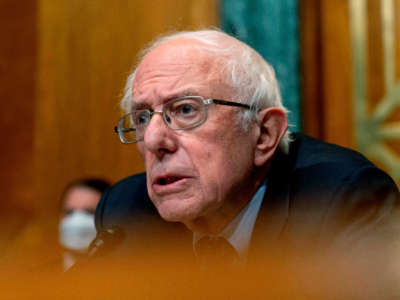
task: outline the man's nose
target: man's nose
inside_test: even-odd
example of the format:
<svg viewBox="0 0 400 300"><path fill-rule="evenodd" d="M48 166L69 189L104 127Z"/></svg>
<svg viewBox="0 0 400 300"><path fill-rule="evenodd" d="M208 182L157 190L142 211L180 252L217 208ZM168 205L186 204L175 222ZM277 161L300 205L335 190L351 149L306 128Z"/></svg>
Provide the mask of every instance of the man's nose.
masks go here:
<svg viewBox="0 0 400 300"><path fill-rule="evenodd" d="M157 113L152 115L152 117L146 129L144 134L144 138L143 142L147 150L152 152L158 156L156 157L162 158L166 154L175 152L177 148L177 144L173 130L169 128L165 122L161 113Z"/></svg>

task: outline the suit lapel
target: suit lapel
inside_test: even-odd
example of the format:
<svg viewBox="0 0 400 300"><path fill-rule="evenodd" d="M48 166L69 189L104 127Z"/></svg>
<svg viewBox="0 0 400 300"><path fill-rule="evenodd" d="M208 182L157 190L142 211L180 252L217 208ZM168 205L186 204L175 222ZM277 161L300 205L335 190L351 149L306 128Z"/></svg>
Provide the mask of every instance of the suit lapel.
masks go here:
<svg viewBox="0 0 400 300"><path fill-rule="evenodd" d="M294 141L291 144L289 154L285 154L278 152L275 157L267 180L267 189L254 227L249 252L249 258L255 255L255 251L263 253L276 246L278 240L282 238L289 215L290 201L291 180L294 169L297 154L298 142Z"/></svg>

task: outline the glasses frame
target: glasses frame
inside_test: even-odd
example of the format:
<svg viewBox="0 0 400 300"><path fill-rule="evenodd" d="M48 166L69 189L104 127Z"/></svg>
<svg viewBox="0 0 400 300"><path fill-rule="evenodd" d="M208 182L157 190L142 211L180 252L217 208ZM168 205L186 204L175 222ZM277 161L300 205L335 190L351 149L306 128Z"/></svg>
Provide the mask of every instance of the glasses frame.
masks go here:
<svg viewBox="0 0 400 300"><path fill-rule="evenodd" d="M161 111L151 111L150 109L136 110L124 115L118 122L117 126L114 127L114 130L119 136L121 143L126 144L134 144L143 141L144 138L138 139L132 142L126 141L122 133L136 131L136 128L123 128L122 125L125 119L132 114L137 111L148 111L150 118L150 122L153 115L156 114L161 114L164 122L170 129L175 130L188 130L199 126L203 124L207 119L207 108L209 104L223 105L243 108L248 109L254 109L251 105L236 102L218 99L205 99L200 96L185 96L176 98L164 103ZM201 100L204 105L205 112L204 117L200 122L190 126L182 128L174 128L168 123L167 118L168 116L165 111L165 107L174 103L181 100L188 99L188 98Z"/></svg>

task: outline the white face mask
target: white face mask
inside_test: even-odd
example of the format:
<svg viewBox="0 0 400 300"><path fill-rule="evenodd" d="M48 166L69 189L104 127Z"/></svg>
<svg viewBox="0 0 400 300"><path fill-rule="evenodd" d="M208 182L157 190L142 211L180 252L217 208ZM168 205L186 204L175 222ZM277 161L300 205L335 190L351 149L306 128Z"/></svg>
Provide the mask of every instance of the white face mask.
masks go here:
<svg viewBox="0 0 400 300"><path fill-rule="evenodd" d="M76 211L64 217L61 221L59 225L59 239L61 244L65 247L69 249L82 252L86 251L89 245L96 235L96 231L94 221L94 215L89 213L78 211Z"/></svg>

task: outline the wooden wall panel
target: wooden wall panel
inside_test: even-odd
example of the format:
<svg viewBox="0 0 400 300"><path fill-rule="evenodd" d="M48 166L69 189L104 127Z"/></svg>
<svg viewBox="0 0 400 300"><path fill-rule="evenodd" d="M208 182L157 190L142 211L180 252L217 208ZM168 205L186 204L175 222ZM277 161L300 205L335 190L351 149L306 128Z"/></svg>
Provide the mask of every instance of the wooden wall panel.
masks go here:
<svg viewBox="0 0 400 300"><path fill-rule="evenodd" d="M322 62L324 69L324 74L322 78L324 109L324 129L325 127L324 139L328 141L350 147L354 147L353 122L352 86L352 75L350 33L350 27L348 13L349 9L348 5L348 1L344 0L333 1L325 0L320 3L322 3L322 35L323 39L322 50Z"/></svg>
<svg viewBox="0 0 400 300"><path fill-rule="evenodd" d="M15 202L24 205L30 205L31 199L30 189L31 185L31 173L32 137L34 120L32 112L35 104L35 81L34 76L35 70L36 34L35 30L36 14L36 7L34 2L27 2L28 5L21 7L11 0L0 1L0 11L6 12L0 20L0 31L3 41L0 48L0 76L1 84L0 95L4 108L0 110L0 128L3 139L0 160L1 168L8 172L1 172L0 182L4 197L3 199L19 199ZM0 202L0 207L10 203L4 200ZM10 186L10 183L19 187Z"/></svg>
<svg viewBox="0 0 400 300"><path fill-rule="evenodd" d="M321 22L322 24L321 4L320 0L308 0L299 2L300 48L300 65L301 87L301 96L302 128L304 132L311 136L322 139L324 138L323 108L324 102L322 97L323 93L322 81L323 77L322 66L322 49Z"/></svg>
<svg viewBox="0 0 400 300"><path fill-rule="evenodd" d="M2 102L2 108L0 112L0 133L2 137L0 152L0 189L2 193L0 204L0 255L9 244L8 241L14 238L32 215L33 187L33 167L32 163L33 153L33 142L34 120L33 113L35 105L35 81L36 29L36 1L24 1L18 2L11 0L1 0L0 5L0 35L2 40L0 44L0 98Z"/></svg>
<svg viewBox="0 0 400 300"><path fill-rule="evenodd" d="M395 1L394 4L395 24L395 54L396 60L395 75L396 80L400 81L400 1Z"/></svg>
<svg viewBox="0 0 400 300"><path fill-rule="evenodd" d="M383 61L384 57L382 40L381 38L382 34L381 9L381 0L368 0L367 5L368 22L367 26L367 41L368 53L367 72L368 75L367 80L368 107L368 111L371 115L376 106L385 94L385 87L384 76Z"/></svg>
<svg viewBox="0 0 400 300"><path fill-rule="evenodd" d="M400 0L346 0L328 1L305 0L301 2L300 19L302 37L303 115L305 132L330 142L357 149L389 173L396 181L400 182L400 108L399 104L400 94L399 90L400 68ZM315 7L319 13L313 14Z"/></svg>
<svg viewBox="0 0 400 300"><path fill-rule="evenodd" d="M355 142L352 128L354 124L352 97L352 81L351 48L349 16L349 6L347 0L328 1L306 0L300 2L301 58L302 94L302 110L303 132L320 139L350 147L355 147Z"/></svg>

